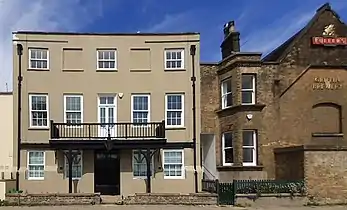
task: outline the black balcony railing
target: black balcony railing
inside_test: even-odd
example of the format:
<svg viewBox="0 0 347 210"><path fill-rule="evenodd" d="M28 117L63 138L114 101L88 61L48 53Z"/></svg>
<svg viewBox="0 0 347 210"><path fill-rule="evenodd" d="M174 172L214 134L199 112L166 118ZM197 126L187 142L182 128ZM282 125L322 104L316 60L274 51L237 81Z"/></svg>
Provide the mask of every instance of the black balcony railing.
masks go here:
<svg viewBox="0 0 347 210"><path fill-rule="evenodd" d="M109 138L116 139L130 139L153 138L158 138L162 139L165 138L165 121L160 122L138 123L125 123L121 122L117 123L80 123L76 124L66 123L57 123L51 120L50 125L50 131L51 139L105 139Z"/></svg>

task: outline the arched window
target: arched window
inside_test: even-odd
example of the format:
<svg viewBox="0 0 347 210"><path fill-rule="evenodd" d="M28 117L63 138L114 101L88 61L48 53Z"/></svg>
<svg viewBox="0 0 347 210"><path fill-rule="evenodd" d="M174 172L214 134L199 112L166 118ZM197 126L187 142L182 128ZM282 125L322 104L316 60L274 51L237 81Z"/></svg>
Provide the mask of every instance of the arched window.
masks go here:
<svg viewBox="0 0 347 210"><path fill-rule="evenodd" d="M312 133L333 134L342 133L342 131L341 106L337 104L333 103L321 103L314 105L312 108Z"/></svg>

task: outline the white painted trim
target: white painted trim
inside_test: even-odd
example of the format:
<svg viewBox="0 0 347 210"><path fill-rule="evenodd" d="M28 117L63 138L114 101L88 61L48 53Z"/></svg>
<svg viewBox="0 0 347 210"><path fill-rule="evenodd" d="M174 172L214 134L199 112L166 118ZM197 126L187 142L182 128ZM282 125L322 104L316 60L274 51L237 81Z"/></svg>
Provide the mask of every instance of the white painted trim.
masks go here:
<svg viewBox="0 0 347 210"><path fill-rule="evenodd" d="M83 176L83 160L84 154L83 156L83 151L80 151L81 159L81 177L76 177L74 178L73 176L72 180L80 180ZM64 179L68 179L67 174L68 167L67 169L66 167L67 163L68 164L66 155L62 154L64 155ZM72 152L79 152L76 150L72 150Z"/></svg>
<svg viewBox="0 0 347 210"><path fill-rule="evenodd" d="M46 163L45 158L46 158L45 155L45 151L39 150L28 150L27 153L27 179L30 180L44 180L45 176L45 161ZM30 158L29 160L30 154L32 152L43 152L43 162L44 170L43 168L44 173L44 177L30 177L29 174L30 176L29 169L29 162ZM30 165L34 165L36 164L32 164ZM36 165L38 165L37 163Z"/></svg>
<svg viewBox="0 0 347 210"><path fill-rule="evenodd" d="M83 123L83 116L84 114L83 109L84 105L83 100L83 95L81 94L64 94L64 110L63 114L64 114L63 120L64 118L64 123L68 122L65 120L67 120L66 117L66 98L69 97L80 97L81 101L81 123Z"/></svg>
<svg viewBox="0 0 347 210"><path fill-rule="evenodd" d="M242 74L241 77L241 85L242 83L242 79L243 75L248 76L252 76L252 85L253 85L252 89L242 89L242 86L241 89L241 104L244 105L252 105L256 103L256 96L255 98L256 90L256 85L255 81L256 75L254 74ZM252 102L250 103L242 103L242 93L243 91L247 92L251 92L252 94Z"/></svg>
<svg viewBox="0 0 347 210"><path fill-rule="evenodd" d="M117 57L118 59L117 50L115 49L97 49L96 58L96 70L109 71L113 71L118 70L118 66ZM112 52L111 51L115 52L115 58L114 60L110 59L106 60L100 60L103 61L114 61L115 63L115 68L100 68L99 65L99 52L102 51L108 51Z"/></svg>
<svg viewBox="0 0 347 210"><path fill-rule="evenodd" d="M133 121L133 112L137 110L133 110L134 97L139 96L147 96L148 98L148 116L147 120L148 124L150 122L151 114L151 102L150 98L151 100L150 94L146 93L142 94L132 94L131 97L131 123L135 123ZM134 126L136 126L135 124Z"/></svg>
<svg viewBox="0 0 347 210"><path fill-rule="evenodd" d="M185 49L183 48L168 48L164 50L164 69L167 70L180 70L185 69ZM181 52L181 62L182 64L180 68L169 68L166 66L166 62L168 61L166 56L166 52ZM177 61L175 60L179 61L179 59L174 60Z"/></svg>
<svg viewBox="0 0 347 210"><path fill-rule="evenodd" d="M168 128L184 128L185 124L185 111L184 106L185 108L184 98L185 94L181 93L166 93L165 96L165 127ZM167 122L168 122L167 118L168 106L168 96L181 96L181 101L182 103L181 108L182 106L181 113L182 111L181 118L181 125L168 125ZM181 111L179 110L171 110L174 111Z"/></svg>
<svg viewBox="0 0 347 210"><path fill-rule="evenodd" d="M230 93L232 96L232 89L231 92L226 92L228 93L224 94L224 87L223 85L228 82L230 82L232 86L232 78L228 78L228 79L222 81L221 84L221 99L222 109L224 109L228 108L232 106L232 103L230 106L226 106L227 98L227 97Z"/></svg>
<svg viewBox="0 0 347 210"><path fill-rule="evenodd" d="M243 130L243 132L248 131L248 132L252 132L253 140L253 146L242 146L242 150L244 148L252 148L253 150L253 159L251 163L247 163L243 162L243 166L256 166L257 164L257 134L256 130Z"/></svg>
<svg viewBox="0 0 347 210"><path fill-rule="evenodd" d="M134 176L134 163L135 165L134 152L137 151L139 150L132 150L132 173L133 179L147 179L147 176ZM154 154L152 157L151 174L152 179L154 176L154 163L155 165L154 158Z"/></svg>
<svg viewBox="0 0 347 210"><path fill-rule="evenodd" d="M29 94L29 128L49 128L49 120L50 122L49 113L49 98L48 94ZM46 97L47 119L47 125L45 126L36 126L32 125L32 97L35 96L44 96Z"/></svg>
<svg viewBox="0 0 347 210"><path fill-rule="evenodd" d="M45 48L29 48L28 64L28 69L43 70L49 70L50 68L50 56L49 49ZM39 50L46 51L47 53L47 68L35 68L31 67L31 50ZM42 60L44 60L43 58Z"/></svg>
<svg viewBox="0 0 347 210"><path fill-rule="evenodd" d="M224 160L226 160L225 149L226 149L225 146L225 134L229 133L233 133L231 132L224 132L226 133L222 133L222 158L223 166L231 166L235 163L228 163ZM233 150L233 155L234 153L234 145L233 143L233 147L231 147ZM231 148L229 147L228 147L229 149ZM233 142L233 137L232 140ZM234 157L233 158L234 160Z"/></svg>
<svg viewBox="0 0 347 210"><path fill-rule="evenodd" d="M184 149L171 149L173 150L169 149L171 150L163 150L162 157L163 167L162 165L163 169L164 179L185 179L185 163L184 159L185 157L184 153ZM165 164L165 153L168 152L181 152L182 156L182 166L181 171L182 169L181 176L165 176L165 171L164 173L165 167L164 168Z"/></svg>

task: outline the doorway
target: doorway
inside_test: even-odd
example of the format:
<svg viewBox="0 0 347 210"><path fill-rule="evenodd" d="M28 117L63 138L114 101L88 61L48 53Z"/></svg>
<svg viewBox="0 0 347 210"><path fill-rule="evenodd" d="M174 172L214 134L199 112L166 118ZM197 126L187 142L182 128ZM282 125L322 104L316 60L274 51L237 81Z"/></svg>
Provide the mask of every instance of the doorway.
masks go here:
<svg viewBox="0 0 347 210"><path fill-rule="evenodd" d="M97 193L101 193L101 195L120 195L120 164L119 153L116 151L95 151L94 158L94 191Z"/></svg>

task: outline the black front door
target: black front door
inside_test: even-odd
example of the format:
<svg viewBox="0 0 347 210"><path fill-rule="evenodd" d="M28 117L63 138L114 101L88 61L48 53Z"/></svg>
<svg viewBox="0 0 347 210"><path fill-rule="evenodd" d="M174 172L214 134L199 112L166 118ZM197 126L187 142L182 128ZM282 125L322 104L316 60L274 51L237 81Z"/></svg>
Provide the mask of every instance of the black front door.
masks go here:
<svg viewBox="0 0 347 210"><path fill-rule="evenodd" d="M95 151L94 170L94 191L102 194L103 195L120 195L120 165L119 156L118 152L109 151Z"/></svg>

